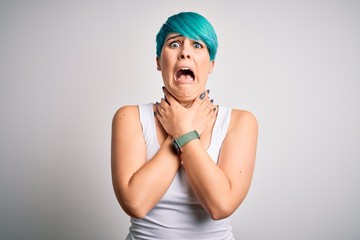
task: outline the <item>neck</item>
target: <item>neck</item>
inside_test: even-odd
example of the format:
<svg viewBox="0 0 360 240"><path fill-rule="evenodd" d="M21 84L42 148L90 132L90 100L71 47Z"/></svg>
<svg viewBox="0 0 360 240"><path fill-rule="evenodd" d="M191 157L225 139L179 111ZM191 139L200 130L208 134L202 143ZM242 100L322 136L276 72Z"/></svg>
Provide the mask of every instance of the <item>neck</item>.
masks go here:
<svg viewBox="0 0 360 240"><path fill-rule="evenodd" d="M183 102L178 101L180 105L186 108L188 108L192 105L193 101L185 101L187 102L183 101Z"/></svg>
<svg viewBox="0 0 360 240"><path fill-rule="evenodd" d="M191 92L187 93L189 94L183 93L180 96L180 97L173 94L172 94L166 90L167 92L167 94L171 95L179 104L185 108L189 108L193 103L196 99L196 97L200 97L198 96L193 96L193 93ZM202 91L201 93L203 93ZM189 96L186 96L187 95Z"/></svg>

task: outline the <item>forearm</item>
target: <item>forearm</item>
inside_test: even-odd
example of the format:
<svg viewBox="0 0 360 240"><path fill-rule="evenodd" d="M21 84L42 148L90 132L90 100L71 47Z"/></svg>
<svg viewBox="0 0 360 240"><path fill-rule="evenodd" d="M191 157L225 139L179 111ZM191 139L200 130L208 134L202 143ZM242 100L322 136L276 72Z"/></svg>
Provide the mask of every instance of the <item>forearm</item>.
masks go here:
<svg viewBox="0 0 360 240"><path fill-rule="evenodd" d="M121 203L123 208L129 215L141 218L145 216L163 196L169 187L179 167L179 162L178 157L172 152L171 139L167 138L153 158L148 161L132 175L127 184L127 185L121 188Z"/></svg>
<svg viewBox="0 0 360 240"><path fill-rule="evenodd" d="M229 179L219 166L214 163L201 144L200 140L194 140L185 145L181 154L181 159L190 181L192 187L197 197L203 206L214 219L219 219L230 215L238 206L238 205L232 196L232 188Z"/></svg>

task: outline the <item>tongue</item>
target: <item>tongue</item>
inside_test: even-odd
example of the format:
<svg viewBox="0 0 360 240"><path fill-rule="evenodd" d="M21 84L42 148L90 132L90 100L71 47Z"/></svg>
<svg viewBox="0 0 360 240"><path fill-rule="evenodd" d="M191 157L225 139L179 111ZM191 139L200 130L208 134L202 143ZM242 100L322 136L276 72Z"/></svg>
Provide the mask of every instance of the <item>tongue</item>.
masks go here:
<svg viewBox="0 0 360 240"><path fill-rule="evenodd" d="M190 75L186 75L180 74L182 75L178 76L177 80L183 82L192 82L193 80L193 79Z"/></svg>

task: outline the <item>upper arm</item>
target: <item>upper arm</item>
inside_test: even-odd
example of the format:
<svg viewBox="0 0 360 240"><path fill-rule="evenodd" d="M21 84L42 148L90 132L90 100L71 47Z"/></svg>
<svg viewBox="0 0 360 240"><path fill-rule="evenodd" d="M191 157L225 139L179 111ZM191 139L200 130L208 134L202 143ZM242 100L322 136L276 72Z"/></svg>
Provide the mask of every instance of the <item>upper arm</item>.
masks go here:
<svg viewBox="0 0 360 240"><path fill-rule="evenodd" d="M224 172L228 178L232 191L231 199L234 201L235 205L239 205L245 197L250 186L254 168L256 152L258 129L256 118L250 112L239 110L232 110L232 115L228 131L223 143L219 158L219 166Z"/></svg>
<svg viewBox="0 0 360 240"><path fill-rule="evenodd" d="M146 161L146 150L145 141L142 133L142 129L139 118L138 106L126 106L121 108L115 113L112 124L111 160L112 176L115 193L121 199L122 190L124 190L133 175Z"/></svg>

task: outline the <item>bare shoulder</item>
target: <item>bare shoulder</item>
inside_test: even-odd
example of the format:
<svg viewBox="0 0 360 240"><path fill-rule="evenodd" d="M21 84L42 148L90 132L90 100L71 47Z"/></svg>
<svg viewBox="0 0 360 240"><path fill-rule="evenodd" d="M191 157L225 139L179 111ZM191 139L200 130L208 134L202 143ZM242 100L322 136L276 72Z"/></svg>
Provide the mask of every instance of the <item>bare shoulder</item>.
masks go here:
<svg viewBox="0 0 360 240"><path fill-rule="evenodd" d="M127 105L119 108L115 113L113 119L113 124L117 124L121 122L126 122L131 121L135 119L139 119L138 107L135 105Z"/></svg>
<svg viewBox="0 0 360 240"><path fill-rule="evenodd" d="M142 127L140 122L138 106L134 105L130 105L128 106L124 106L118 109L115 114L113 118L112 125L112 151L114 159L121 159L121 156L125 156L128 154L134 155L134 152L142 152L138 150L144 146L144 140L142 132Z"/></svg>
<svg viewBox="0 0 360 240"><path fill-rule="evenodd" d="M253 164L255 160L257 142L258 134L258 125L256 117L250 112L246 110L232 109L230 124L225 138L223 143L221 157L221 163L223 168L231 172L233 168L234 169L241 169L243 173L247 172L249 174L246 176L251 176L253 171Z"/></svg>
<svg viewBox="0 0 360 240"><path fill-rule="evenodd" d="M232 112L230 124L230 129L241 129L245 128L250 129L248 128L255 130L253 131L257 131L258 125L258 124L257 120L255 116L252 112L245 110L236 109L232 109Z"/></svg>

